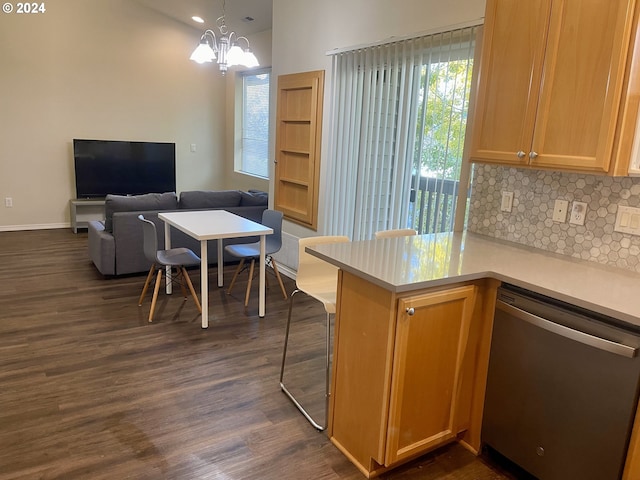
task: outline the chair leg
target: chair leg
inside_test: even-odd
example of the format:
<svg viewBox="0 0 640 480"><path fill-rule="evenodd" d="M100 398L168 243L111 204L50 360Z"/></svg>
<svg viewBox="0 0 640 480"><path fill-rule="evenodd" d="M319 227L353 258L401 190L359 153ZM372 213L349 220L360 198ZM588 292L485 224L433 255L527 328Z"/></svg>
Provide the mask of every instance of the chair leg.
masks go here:
<svg viewBox="0 0 640 480"><path fill-rule="evenodd" d="M286 358L288 343L290 328L292 313L292 311L294 296L300 291L296 289L292 293L289 301L288 316L286 325L283 352L280 374L280 386L284 389L283 383L283 379L285 367Z"/></svg>
<svg viewBox="0 0 640 480"><path fill-rule="evenodd" d="M162 269L158 269L158 271L156 281L154 287L154 291L149 315L148 322L152 322L154 312L157 300L157 298L162 277L163 273Z"/></svg>
<svg viewBox="0 0 640 480"><path fill-rule="evenodd" d="M190 278L187 272L185 267L181 267L182 269L182 274L184 279L187 284L193 298L200 313L202 313L202 309L196 293Z"/></svg>
<svg viewBox="0 0 640 480"><path fill-rule="evenodd" d="M295 397L286 387L283 381L288 343L292 313L293 301L295 294L301 291L296 289L291 295L290 299L288 317L286 326L285 337L282 361L280 375L280 388L287 396L310 423L319 431L325 430L327 426L328 415L329 397L330 393L329 388L329 367L330 359L329 355L330 333L330 316L327 312L326 352L325 407L325 419L324 426L315 421L302 405L298 401Z"/></svg>
<svg viewBox="0 0 640 480"><path fill-rule="evenodd" d="M138 305L141 306L151 281L155 268L155 264L152 264L146 279L139 301Z"/></svg>
<svg viewBox="0 0 640 480"><path fill-rule="evenodd" d="M331 314L327 312L326 317L326 347L325 370L325 425L323 429L327 427L328 421L329 404L330 392L330 354L331 326Z"/></svg>
<svg viewBox="0 0 640 480"><path fill-rule="evenodd" d="M244 304L246 308L248 306L250 291L252 283L254 271L255 263L255 258L252 258L251 261L249 275L246 292L245 295L245 302Z"/></svg>
<svg viewBox="0 0 640 480"><path fill-rule="evenodd" d="M229 287L226 294L230 294L239 274L240 273L245 262L245 258L242 258L239 263L237 268L231 281Z"/></svg>
<svg viewBox="0 0 640 480"><path fill-rule="evenodd" d="M276 277L278 281L285 300L287 299L287 293L282 281L280 274L279 274L275 260L271 257L271 264L274 271Z"/></svg>
<svg viewBox="0 0 640 480"><path fill-rule="evenodd" d="M181 267L176 267L177 273L176 271L176 275L178 275L182 276L182 281L179 282L181 290L183 296L185 301L189 298L188 297L187 291L185 286L186 278L186 277L183 271L183 267L179 266Z"/></svg>

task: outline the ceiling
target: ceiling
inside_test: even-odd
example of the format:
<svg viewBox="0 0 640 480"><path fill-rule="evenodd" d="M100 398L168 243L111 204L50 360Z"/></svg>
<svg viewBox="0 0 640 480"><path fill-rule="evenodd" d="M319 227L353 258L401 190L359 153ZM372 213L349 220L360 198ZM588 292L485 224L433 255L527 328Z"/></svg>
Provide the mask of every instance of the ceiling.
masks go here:
<svg viewBox="0 0 640 480"><path fill-rule="evenodd" d="M216 19L223 14L223 4L226 18L226 23L230 30L242 35L246 35L272 29L272 0L136 0L141 4L149 8L195 28L199 30L215 27ZM195 15L199 16L205 20L205 24L198 24L190 18ZM249 21L247 17L254 19Z"/></svg>

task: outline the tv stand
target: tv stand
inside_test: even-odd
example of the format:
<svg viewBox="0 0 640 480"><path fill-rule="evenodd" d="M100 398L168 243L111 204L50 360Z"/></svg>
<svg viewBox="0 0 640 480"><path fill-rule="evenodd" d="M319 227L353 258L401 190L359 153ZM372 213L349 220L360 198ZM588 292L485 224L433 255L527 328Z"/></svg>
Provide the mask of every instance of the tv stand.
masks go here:
<svg viewBox="0 0 640 480"><path fill-rule="evenodd" d="M89 220L105 220L105 199L70 199L70 223L72 231L77 234L79 228L87 228Z"/></svg>

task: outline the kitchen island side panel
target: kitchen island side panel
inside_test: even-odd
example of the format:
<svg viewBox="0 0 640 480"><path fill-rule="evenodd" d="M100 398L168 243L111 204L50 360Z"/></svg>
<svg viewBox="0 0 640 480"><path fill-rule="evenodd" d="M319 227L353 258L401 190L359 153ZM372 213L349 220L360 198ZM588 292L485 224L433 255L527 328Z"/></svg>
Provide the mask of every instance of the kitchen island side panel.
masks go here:
<svg viewBox="0 0 640 480"><path fill-rule="evenodd" d="M395 329L395 296L391 292L349 273L341 271L339 276L338 305L335 326L333 368L331 398L329 436L334 444L347 453L363 472L372 470L371 460L383 465L384 458L389 402L389 396Z"/></svg>

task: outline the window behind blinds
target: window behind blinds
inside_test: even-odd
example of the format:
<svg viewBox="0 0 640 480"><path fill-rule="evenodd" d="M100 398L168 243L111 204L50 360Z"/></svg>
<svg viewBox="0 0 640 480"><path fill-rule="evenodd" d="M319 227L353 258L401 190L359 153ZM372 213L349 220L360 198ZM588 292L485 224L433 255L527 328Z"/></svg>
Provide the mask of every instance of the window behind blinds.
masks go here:
<svg viewBox="0 0 640 480"><path fill-rule="evenodd" d="M354 240L371 238L376 230L410 227L424 233L452 230L461 168L476 32L477 27L473 26L401 41L340 52L333 55L333 99L332 164L329 170L329 206L325 217L327 234L347 235Z"/></svg>

